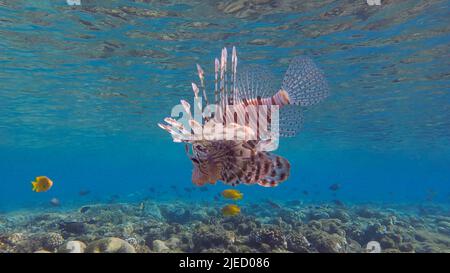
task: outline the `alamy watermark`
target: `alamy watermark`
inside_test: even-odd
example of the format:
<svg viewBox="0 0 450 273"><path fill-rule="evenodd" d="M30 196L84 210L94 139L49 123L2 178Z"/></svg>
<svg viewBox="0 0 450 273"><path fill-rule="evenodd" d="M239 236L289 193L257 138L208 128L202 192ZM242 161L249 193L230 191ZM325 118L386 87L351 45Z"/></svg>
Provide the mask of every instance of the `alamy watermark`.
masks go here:
<svg viewBox="0 0 450 273"><path fill-rule="evenodd" d="M194 110L191 114L191 105L184 101L173 107L171 113L171 118L164 120L171 125L164 128L170 132L176 141L199 141L203 140L210 141L226 140L241 141L257 141L259 150L271 151L278 148L279 138L280 133L279 126L279 105L267 105L263 104L247 105L240 103L228 105L223 105L208 104L203 110L201 98L194 98Z"/></svg>
<svg viewBox="0 0 450 273"><path fill-rule="evenodd" d="M80 6L81 4L81 0L66 0L66 3L71 6Z"/></svg>
<svg viewBox="0 0 450 273"><path fill-rule="evenodd" d="M381 4L381 0L366 0L367 4L370 6L375 6L373 5L380 6Z"/></svg>

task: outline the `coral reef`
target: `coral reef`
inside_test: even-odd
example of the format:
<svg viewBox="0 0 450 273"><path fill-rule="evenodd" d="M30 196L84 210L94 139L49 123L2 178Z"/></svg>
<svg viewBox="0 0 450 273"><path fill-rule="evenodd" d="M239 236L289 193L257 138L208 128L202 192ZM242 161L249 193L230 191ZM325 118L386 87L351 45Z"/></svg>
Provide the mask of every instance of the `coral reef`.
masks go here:
<svg viewBox="0 0 450 273"><path fill-rule="evenodd" d="M61 234L53 232L49 232L51 233L46 234L43 239L44 240L43 244L46 249L55 249L64 244L64 239Z"/></svg>
<svg viewBox="0 0 450 273"><path fill-rule="evenodd" d="M86 244L80 241L69 241L61 247L58 252L65 253L84 253L86 249Z"/></svg>
<svg viewBox="0 0 450 273"><path fill-rule="evenodd" d="M300 252L304 253L319 252L341 253L346 252L450 252L450 220L448 207L434 205L430 208L423 206L352 205L338 206L332 204L310 205L299 202L279 202L280 206L276 208L269 208L251 203L243 205L243 214L232 217L223 217L220 213L220 206L215 207L179 202L146 202L146 205L129 203L109 204L95 204L72 209L60 209L56 212L24 211L0 214L0 252L71 253L99 252L108 253L126 253L213 252L231 253L236 252Z"/></svg>
<svg viewBox="0 0 450 273"><path fill-rule="evenodd" d="M194 246L194 252L204 252L205 248L207 249L216 248L221 248L225 249L229 246L234 243L235 239L235 234L231 231L225 230L222 226L218 225L210 225L200 224L195 226L193 231L192 238Z"/></svg>
<svg viewBox="0 0 450 273"><path fill-rule="evenodd" d="M259 246L263 245L265 248L265 244L271 248L287 248L287 244L285 236L282 230L272 227L268 228L263 228L252 232L249 237L249 241L253 244Z"/></svg>
<svg viewBox="0 0 450 273"><path fill-rule="evenodd" d="M298 253L307 253L312 252L311 244L303 234L297 231L296 232L292 232L288 234L287 239L287 247L290 251Z"/></svg>
<svg viewBox="0 0 450 273"><path fill-rule="evenodd" d="M86 252L91 253L134 253L136 252L134 247L124 240L120 239L121 238L109 237L111 238L106 238L98 240L95 241L89 244L86 249Z"/></svg>

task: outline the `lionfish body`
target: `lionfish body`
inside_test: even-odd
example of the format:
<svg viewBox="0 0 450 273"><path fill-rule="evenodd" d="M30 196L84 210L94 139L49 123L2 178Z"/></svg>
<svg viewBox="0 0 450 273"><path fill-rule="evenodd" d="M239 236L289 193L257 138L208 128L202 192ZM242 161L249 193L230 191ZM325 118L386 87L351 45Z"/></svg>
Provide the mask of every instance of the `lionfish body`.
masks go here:
<svg viewBox="0 0 450 273"><path fill-rule="evenodd" d="M163 129L169 132L175 142L186 142L186 152L193 164L192 182L197 185L214 184L219 180L230 185L244 184L249 185L256 184L267 187L273 187L286 180L290 174L290 164L287 159L269 152L276 149L274 130L281 136L294 136L299 130L303 120L302 115L303 108L319 102L328 96L328 87L322 73L308 57L297 57L293 59L285 75L281 88L276 89L272 86L274 81L269 71L257 66L253 66L238 72L236 50L233 46L230 70L227 64L227 51L224 47L220 60L215 59L215 80L214 103L210 105L206 92L204 82L204 72L198 64L197 69L200 80L200 86L202 90L202 99L206 102L206 106L215 106L215 111L209 114L204 111L201 117L206 123L202 125L192 116L190 104L182 99L181 104L187 117L187 125L170 118L164 119L167 124L157 124ZM194 107L203 108L198 104L200 89L197 84L192 83L196 103ZM271 115L276 111L280 110L276 121ZM262 105L266 111L260 112L254 110Z"/></svg>

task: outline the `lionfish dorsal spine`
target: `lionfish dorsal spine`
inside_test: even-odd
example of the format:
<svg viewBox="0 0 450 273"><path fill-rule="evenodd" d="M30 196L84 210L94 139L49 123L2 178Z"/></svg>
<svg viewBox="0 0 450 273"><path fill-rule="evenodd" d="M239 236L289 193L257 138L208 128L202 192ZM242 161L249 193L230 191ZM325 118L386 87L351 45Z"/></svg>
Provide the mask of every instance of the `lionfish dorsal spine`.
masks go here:
<svg viewBox="0 0 450 273"><path fill-rule="evenodd" d="M226 84L226 78L227 58L227 49L223 47L221 54L220 73L220 91L222 108L225 108L228 100Z"/></svg>
<svg viewBox="0 0 450 273"><path fill-rule="evenodd" d="M180 101L183 108L188 117L188 119L192 119L191 107L189 103L187 101L183 100Z"/></svg>
<svg viewBox="0 0 450 273"><path fill-rule="evenodd" d="M232 52L232 64L231 71L232 69L231 80L233 96L233 104L235 104L236 103L238 99L237 94L236 82L237 78L236 79L237 71L237 54L236 49L233 45Z"/></svg>
<svg viewBox="0 0 450 273"><path fill-rule="evenodd" d="M200 92L198 87L197 84L193 83L192 82L192 87L194 94L194 102L195 104L193 105L196 105L197 109L201 111L202 107L202 103L200 99L199 101L199 92Z"/></svg>
<svg viewBox="0 0 450 273"><path fill-rule="evenodd" d="M199 89L197 85L198 84L192 83L192 87L194 94L195 99L198 99Z"/></svg>
<svg viewBox="0 0 450 273"><path fill-rule="evenodd" d="M216 57L215 59L215 88L214 92L215 104L217 105L219 101L219 97L218 82L219 66L220 66L219 61Z"/></svg>
<svg viewBox="0 0 450 273"><path fill-rule="evenodd" d="M200 85L202 89L203 98L204 98L206 105L208 105L208 98L206 92L205 84L204 79L204 72L200 65L198 63L197 66L197 70L200 81Z"/></svg>

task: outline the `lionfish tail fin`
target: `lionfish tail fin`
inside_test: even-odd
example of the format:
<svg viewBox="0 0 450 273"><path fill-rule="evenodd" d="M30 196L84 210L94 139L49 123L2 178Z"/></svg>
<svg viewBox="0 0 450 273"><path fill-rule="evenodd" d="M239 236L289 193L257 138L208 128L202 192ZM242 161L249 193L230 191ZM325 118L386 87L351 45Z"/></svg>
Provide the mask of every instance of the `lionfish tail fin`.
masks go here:
<svg viewBox="0 0 450 273"><path fill-rule="evenodd" d="M280 183L288 179L290 172L290 163L285 158L266 152L259 152L255 150L254 143L250 142L246 142L247 145L239 145L233 148L233 155L226 157L223 167L221 180L230 185L234 185L242 183L247 185L256 184L267 187L271 187L276 186Z"/></svg>
<svg viewBox="0 0 450 273"><path fill-rule="evenodd" d="M258 180L258 185L265 187L275 187L286 180L287 180L290 174L290 164L288 160L280 156L272 154L268 154L267 158L270 162L270 172L268 173L262 178Z"/></svg>
<svg viewBox="0 0 450 273"><path fill-rule="evenodd" d="M282 89L286 91L288 94L292 104L303 106L308 106L316 104L326 98L329 94L329 87L322 72L315 64L312 59L304 56L298 56L293 59L285 75L282 85Z"/></svg>

